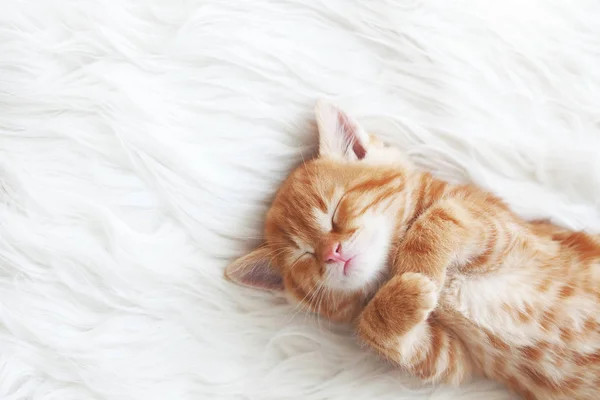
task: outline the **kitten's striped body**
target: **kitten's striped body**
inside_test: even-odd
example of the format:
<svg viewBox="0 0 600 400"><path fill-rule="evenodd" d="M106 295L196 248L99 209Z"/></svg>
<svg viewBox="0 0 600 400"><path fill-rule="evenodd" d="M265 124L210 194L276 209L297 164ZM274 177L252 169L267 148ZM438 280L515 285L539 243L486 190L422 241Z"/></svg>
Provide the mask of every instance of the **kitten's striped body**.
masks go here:
<svg viewBox="0 0 600 400"><path fill-rule="evenodd" d="M516 216L496 198L472 186L453 186L436 180L427 174L419 174L407 202L414 205L399 224L409 228L397 238L398 250L392 263L395 277L380 290L361 318L360 331L364 339L387 357L425 380L459 383L474 372L505 383L528 399L597 399L600 391L600 240L594 236L557 227L545 222L527 223ZM419 272L418 279L411 275L410 283L423 287L423 282L437 282L435 309L425 318L424 312L430 299L424 299L420 314L411 321L406 321L406 298L396 308L392 306L399 293L408 291L403 275L408 272ZM368 313L385 318L364 318ZM393 313L398 313L402 323L394 320ZM403 323L407 329L398 329Z"/></svg>

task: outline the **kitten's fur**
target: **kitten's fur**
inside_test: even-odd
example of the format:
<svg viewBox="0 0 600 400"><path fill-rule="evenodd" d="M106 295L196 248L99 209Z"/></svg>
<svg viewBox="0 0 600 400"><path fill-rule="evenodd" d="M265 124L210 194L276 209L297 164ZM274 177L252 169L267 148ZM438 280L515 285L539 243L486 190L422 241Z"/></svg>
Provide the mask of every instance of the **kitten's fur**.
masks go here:
<svg viewBox="0 0 600 400"><path fill-rule="evenodd" d="M526 222L519 218L498 198L471 185L450 185L412 167L397 150L385 146L374 137L367 135L357 122L329 103L319 102L316 109L320 137L318 157L298 167L281 186L267 216L264 245L228 266L226 276L237 283L269 290L284 290L289 299L330 319L355 323L360 339L389 360L425 381L458 384L475 375L484 375L503 383L526 399L600 399L600 237L571 231L543 222Z"/></svg>

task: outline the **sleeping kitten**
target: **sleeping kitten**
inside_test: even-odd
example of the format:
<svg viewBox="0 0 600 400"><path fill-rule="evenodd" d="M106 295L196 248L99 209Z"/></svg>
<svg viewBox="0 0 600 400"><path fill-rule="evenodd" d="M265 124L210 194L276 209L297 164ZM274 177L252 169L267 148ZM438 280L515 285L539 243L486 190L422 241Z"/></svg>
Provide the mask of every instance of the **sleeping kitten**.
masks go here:
<svg viewBox="0 0 600 400"><path fill-rule="evenodd" d="M266 219L264 244L226 268L226 277L239 284L270 290L284 291L290 300L332 320L356 323L359 338L393 363L426 382L460 384L474 375L483 375L505 384L526 399L600 399L600 237L564 229L545 222L525 222L495 196L471 185L451 185L416 169L398 152L368 135L356 121L329 103L319 102L316 108L319 135L319 157L304 164L291 173L278 192Z"/></svg>

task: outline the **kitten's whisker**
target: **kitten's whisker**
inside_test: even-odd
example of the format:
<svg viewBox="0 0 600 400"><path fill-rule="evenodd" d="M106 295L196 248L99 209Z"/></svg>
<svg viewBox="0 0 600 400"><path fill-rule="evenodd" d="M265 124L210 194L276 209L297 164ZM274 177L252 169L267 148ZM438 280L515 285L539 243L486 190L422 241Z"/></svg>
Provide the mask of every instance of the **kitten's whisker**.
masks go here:
<svg viewBox="0 0 600 400"><path fill-rule="evenodd" d="M311 297L310 301L313 305L314 304L312 312L316 314L320 314L320 306L319 301L318 301L324 289L323 283L319 281L317 289L313 294Z"/></svg>
<svg viewBox="0 0 600 400"><path fill-rule="evenodd" d="M308 296L309 301L312 300L312 294L317 288L320 282L316 282L312 287L306 294L302 300L296 305L292 311L292 313L294 313L290 318L288 322L295 318L302 308L304 302L307 298Z"/></svg>
<svg viewBox="0 0 600 400"><path fill-rule="evenodd" d="M270 258L273 258L278 256L282 254L288 250L284 248L285 249L274 249L267 253L266 256Z"/></svg>
<svg viewBox="0 0 600 400"><path fill-rule="evenodd" d="M331 291L327 290L322 290L321 293L320 298L318 302L319 306L318 306L317 325L320 331L322 332L324 331L321 325L322 320L321 315L323 314L321 311L322 305L323 307L323 302ZM322 285L322 288L325 289L325 285ZM327 303L324 304L327 305Z"/></svg>
<svg viewBox="0 0 600 400"><path fill-rule="evenodd" d="M313 309L309 311L312 313L318 314L319 312L319 306L318 301L315 301L315 298L318 299L322 290L323 290L323 286L322 282L318 282L316 290L314 291L309 299L310 304L314 304ZM305 322L307 315L310 313L306 313L304 317Z"/></svg>

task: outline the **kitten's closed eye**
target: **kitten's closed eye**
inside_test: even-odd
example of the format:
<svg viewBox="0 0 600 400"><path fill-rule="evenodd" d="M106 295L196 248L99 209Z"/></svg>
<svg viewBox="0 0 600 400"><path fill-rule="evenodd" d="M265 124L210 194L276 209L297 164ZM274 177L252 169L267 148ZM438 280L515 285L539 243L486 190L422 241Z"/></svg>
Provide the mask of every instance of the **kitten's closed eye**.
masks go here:
<svg viewBox="0 0 600 400"><path fill-rule="evenodd" d="M314 257L315 253L314 249L307 245L303 244L300 240L293 238L292 237L291 241L298 251L299 252L301 252L301 254L297 259L297 260L306 256L309 255Z"/></svg>
<svg viewBox="0 0 600 400"><path fill-rule="evenodd" d="M336 221L337 219L336 217L341 203L343 199L343 195L337 203L332 214L331 221L331 232L339 232L339 227Z"/></svg>

